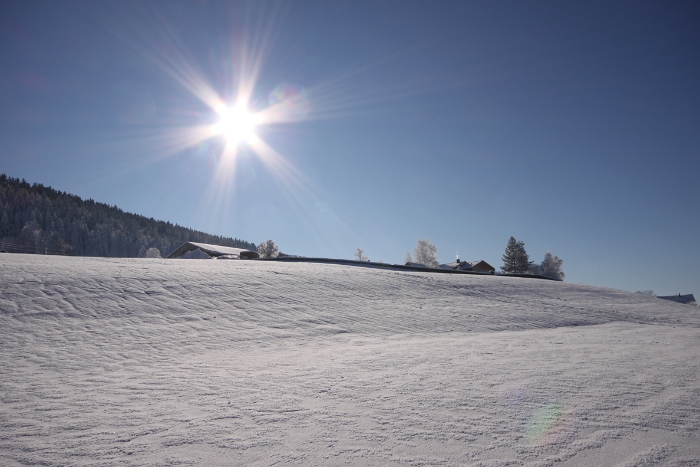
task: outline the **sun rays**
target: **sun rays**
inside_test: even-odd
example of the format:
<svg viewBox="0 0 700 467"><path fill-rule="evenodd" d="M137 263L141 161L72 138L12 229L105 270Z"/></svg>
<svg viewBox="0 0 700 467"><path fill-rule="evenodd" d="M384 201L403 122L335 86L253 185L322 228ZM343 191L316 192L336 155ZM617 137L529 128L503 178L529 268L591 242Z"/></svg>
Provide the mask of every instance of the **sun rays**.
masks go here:
<svg viewBox="0 0 700 467"><path fill-rule="evenodd" d="M378 68L392 69L386 64L392 57L350 67L335 77L321 76L303 86L286 76L305 76L294 68L297 63L271 46L278 44L279 11L267 12L257 19L245 15L238 27L229 29L230 36L210 43L207 50L187 42L162 13L152 10L150 28L125 28L114 33L136 50L166 78L166 86L172 85L166 105L161 106L152 122L133 129L128 142L122 140L120 144L134 147L132 158L122 160L125 170L129 164L132 170L170 158L179 161L174 173L184 183L191 179L205 184L193 222L227 227L244 222L233 212L239 212L253 184L268 177L274 182L268 186L278 192L275 209L292 213L300 223L297 227L318 237L319 244L332 244L335 231L354 232L354 228L338 216L334 207L344 204L312 180L294 164L294 156L282 141L296 145L294 126L311 121L331 119L373 111L370 107L405 94L406 83L398 76L385 80Z"/></svg>
<svg viewBox="0 0 700 467"><path fill-rule="evenodd" d="M259 158L271 175L279 181L280 188L287 192L293 191L311 193L308 184L284 157L263 140L263 133L277 126L301 121L311 113L311 107L306 93L302 87L282 82L267 92L260 89L259 80L265 60L271 27L265 28L260 37L232 39L228 46L219 50L215 62L219 68L213 73L204 71L168 26L168 21L159 17L158 26L151 33L154 37L133 38L126 34L121 35L124 40L129 42L176 83L186 94L200 102L200 108L179 108L171 112L176 118L146 130L140 142L159 148L149 159L153 161L186 152L206 144L216 161L211 169L211 178L203 199L201 213L210 218L229 208L237 186L237 167L242 153L252 154ZM206 75L214 75L216 79L207 79ZM139 164L148 163L142 159ZM287 199L296 198L290 194Z"/></svg>

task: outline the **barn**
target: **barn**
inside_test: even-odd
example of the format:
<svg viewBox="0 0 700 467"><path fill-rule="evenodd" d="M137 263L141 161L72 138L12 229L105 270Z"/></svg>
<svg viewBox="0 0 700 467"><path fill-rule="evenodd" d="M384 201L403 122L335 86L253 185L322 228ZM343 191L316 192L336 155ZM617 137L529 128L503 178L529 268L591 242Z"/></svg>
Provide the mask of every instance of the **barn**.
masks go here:
<svg viewBox="0 0 700 467"><path fill-rule="evenodd" d="M254 259L260 257L258 253L253 251L239 248L221 246L202 243L190 242L185 242L176 250L167 257L169 259L193 259L197 258L226 259Z"/></svg>

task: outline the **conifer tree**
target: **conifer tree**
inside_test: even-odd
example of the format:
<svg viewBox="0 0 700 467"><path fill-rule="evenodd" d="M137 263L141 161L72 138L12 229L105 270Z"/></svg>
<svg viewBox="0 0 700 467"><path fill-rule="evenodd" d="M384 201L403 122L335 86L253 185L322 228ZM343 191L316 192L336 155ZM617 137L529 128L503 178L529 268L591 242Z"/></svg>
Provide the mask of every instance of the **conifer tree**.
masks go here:
<svg viewBox="0 0 700 467"><path fill-rule="evenodd" d="M10 230L10 224L8 215L6 211L3 211L2 217L0 219L0 238L2 238L6 236L9 236Z"/></svg>
<svg viewBox="0 0 700 467"><path fill-rule="evenodd" d="M533 263L529 261L529 257L524 247L524 242L518 241L513 237L511 236L506 247L505 254L501 257L504 263L500 270L505 273L527 273Z"/></svg>

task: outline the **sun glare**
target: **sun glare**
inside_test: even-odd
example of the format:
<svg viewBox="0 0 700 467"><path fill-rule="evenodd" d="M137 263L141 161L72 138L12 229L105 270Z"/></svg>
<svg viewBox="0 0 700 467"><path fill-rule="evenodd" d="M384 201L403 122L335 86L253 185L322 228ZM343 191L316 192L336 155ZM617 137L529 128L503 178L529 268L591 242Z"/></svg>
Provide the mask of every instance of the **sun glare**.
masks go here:
<svg viewBox="0 0 700 467"><path fill-rule="evenodd" d="M163 27L155 30L154 42L134 40L134 45L202 104L193 109L172 108L174 125L150 136L162 147L162 156L188 151L197 169L211 171L211 180L203 197L199 214L203 219L229 222L237 193L248 189L256 178L257 167L263 168L275 178L278 187L298 219L309 225L312 232L329 227L331 221L345 230L352 229L319 198L308 178L264 139L278 133L282 125L308 120L315 115L307 91L301 86L283 81L276 84L267 82L271 89L259 89L258 82L263 69L268 36L274 28L265 29L259 38L253 29L253 37L234 42L242 47L223 51L213 63L222 65L216 70L217 81L209 81L199 68L198 64L174 37L168 24L164 22ZM332 81L321 88L330 109L336 104ZM246 171L238 175L237 166L245 167ZM126 40L131 41L130 35L125 35ZM212 53L220 51L215 47Z"/></svg>
<svg viewBox="0 0 700 467"><path fill-rule="evenodd" d="M237 146L242 143L250 143L255 139L256 135L255 130L259 122L256 114L250 112L242 105L238 105L231 107L222 104L216 110L219 115L219 120L216 126L217 133L223 135L226 141L229 146Z"/></svg>

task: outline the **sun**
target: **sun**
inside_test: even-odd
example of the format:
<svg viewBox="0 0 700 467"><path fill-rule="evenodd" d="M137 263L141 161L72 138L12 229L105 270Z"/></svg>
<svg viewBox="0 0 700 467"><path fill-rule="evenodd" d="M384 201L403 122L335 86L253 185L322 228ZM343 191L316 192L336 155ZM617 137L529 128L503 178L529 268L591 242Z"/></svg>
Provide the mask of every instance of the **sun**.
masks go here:
<svg viewBox="0 0 700 467"><path fill-rule="evenodd" d="M234 147L244 143L250 143L256 139L256 128L260 122L258 116L247 109L245 105L240 104L230 107L224 104L220 104L216 109L219 117L216 127L216 132L224 137L228 145Z"/></svg>

